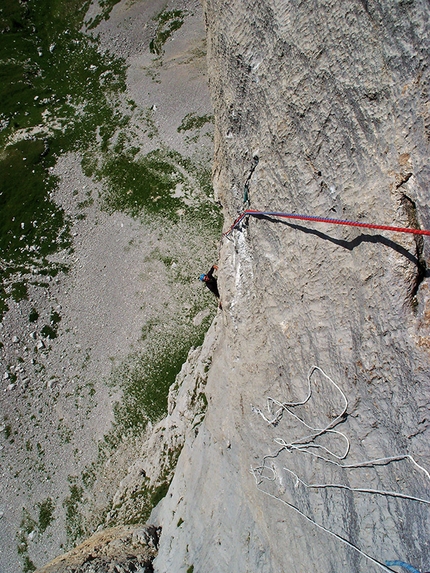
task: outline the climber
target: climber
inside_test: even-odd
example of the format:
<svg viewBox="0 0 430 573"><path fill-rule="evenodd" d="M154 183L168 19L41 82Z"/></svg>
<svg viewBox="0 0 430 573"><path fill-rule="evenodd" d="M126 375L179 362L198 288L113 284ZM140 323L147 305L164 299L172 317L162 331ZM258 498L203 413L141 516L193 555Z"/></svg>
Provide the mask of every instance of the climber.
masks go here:
<svg viewBox="0 0 430 573"><path fill-rule="evenodd" d="M218 267L215 265L213 265L210 270L207 274L201 274L199 278L200 281L204 282L208 289L216 296L219 301L219 307L222 308L220 300L220 295L218 289L217 283L217 279L213 275L214 270L218 270Z"/></svg>

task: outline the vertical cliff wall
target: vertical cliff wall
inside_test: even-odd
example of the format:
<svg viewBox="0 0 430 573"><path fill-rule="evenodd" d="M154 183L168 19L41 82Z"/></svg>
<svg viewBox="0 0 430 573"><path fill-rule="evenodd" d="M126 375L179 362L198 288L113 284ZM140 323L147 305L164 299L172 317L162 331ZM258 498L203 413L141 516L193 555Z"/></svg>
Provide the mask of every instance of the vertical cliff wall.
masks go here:
<svg viewBox="0 0 430 573"><path fill-rule="evenodd" d="M319 572L399 570L392 562L401 561L423 571L430 569L429 390L430 343L429 240L412 236L322 225L291 223L252 218L221 244L220 283L223 307L209 334L213 350L205 390L208 405L204 421L188 434L169 493L151 517L163 529L155 571ZM226 227L243 208L243 191L255 154L260 160L249 181L250 207L430 229L428 148L429 144L428 64L429 46L428 1L362 1L207 0L205 4L211 88L216 120L215 190L225 209ZM271 413L266 408L266 397L273 398Z"/></svg>

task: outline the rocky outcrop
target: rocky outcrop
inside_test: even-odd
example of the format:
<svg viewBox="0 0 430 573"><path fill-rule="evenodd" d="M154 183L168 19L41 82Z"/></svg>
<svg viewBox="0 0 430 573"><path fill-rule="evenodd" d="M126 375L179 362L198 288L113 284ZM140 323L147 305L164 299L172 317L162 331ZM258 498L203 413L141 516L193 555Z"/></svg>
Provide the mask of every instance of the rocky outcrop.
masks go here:
<svg viewBox="0 0 430 573"><path fill-rule="evenodd" d="M38 570L38 573L136 573L153 573L152 563L158 547L159 535L160 531L153 526L136 528L128 527L118 527L99 532L83 543L64 555L55 559L48 565Z"/></svg>
<svg viewBox="0 0 430 573"><path fill-rule="evenodd" d="M155 571L212 571L317 572L397 570L386 564L401 560L423 571L428 569L429 510L429 322L428 239L325 225L300 224L253 217L222 244L220 261L223 314L206 386L208 409L197 435L186 439L169 493L151 517L163 529ZM207 0L205 4L211 88L216 120L215 189L225 208L226 227L243 208L243 191L255 154L260 160L249 182L249 196L252 209L292 212L402 226L430 227L427 156L429 139L428 76L428 11L425 1L309 2ZM271 414L264 408L268 397L273 398Z"/></svg>

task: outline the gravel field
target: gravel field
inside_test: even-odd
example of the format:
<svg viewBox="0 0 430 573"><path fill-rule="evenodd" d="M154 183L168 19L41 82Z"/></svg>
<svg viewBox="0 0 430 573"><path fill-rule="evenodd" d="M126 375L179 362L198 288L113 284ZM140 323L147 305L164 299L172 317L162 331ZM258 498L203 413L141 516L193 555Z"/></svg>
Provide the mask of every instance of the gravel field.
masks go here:
<svg viewBox="0 0 430 573"><path fill-rule="evenodd" d="M74 251L57 253L52 259L68 265L69 271L53 277L40 277L39 286L29 286L27 300L8 301L9 309L0 325L1 346L0 465L0 572L11 573L34 570L101 525L115 490L139 448L139 432L126 432L118 438L122 425L115 422L115 407L123 398L122 374L144 358L145 364L162 363L163 356L177 346L185 356L192 341L199 338L216 312L216 303L196 279L217 256L219 222L189 220L185 211L170 222L163 216L144 214L134 217L105 206L105 183L83 173L79 152L61 155L52 171L60 180L53 197L70 219ZM127 88L117 106L127 114L127 101L134 100L128 131L129 143L139 148L138 157L165 148L189 160L197 169L191 173L179 166L188 179L187 202L213 204L212 197L203 197L196 175L199 169L210 173L213 150L213 125L210 120L193 129L178 130L185 117L211 117L212 111L207 85L204 29L200 4L192 0L170 6L170 2L121 2L113 8L110 18L99 25L100 48L125 59L127 66ZM159 55L150 52L149 45L156 32L157 15L170 10L182 10L184 24L170 36ZM109 447L103 437L115 434L115 447ZM185 196L179 184L174 196ZM89 17L98 9L93 5ZM91 468L92 480L87 479Z"/></svg>

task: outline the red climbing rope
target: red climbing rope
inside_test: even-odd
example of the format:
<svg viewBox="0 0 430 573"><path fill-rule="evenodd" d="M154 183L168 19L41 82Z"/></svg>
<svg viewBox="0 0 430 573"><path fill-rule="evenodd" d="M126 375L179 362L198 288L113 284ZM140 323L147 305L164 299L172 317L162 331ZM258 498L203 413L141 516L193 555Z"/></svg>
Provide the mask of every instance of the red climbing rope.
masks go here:
<svg viewBox="0 0 430 573"><path fill-rule="evenodd" d="M426 230L382 225L335 219L313 216L277 212L273 212L250 210L245 210L234 222L227 232L223 234L223 237L229 236L232 232L246 216L255 216L253 217L263 216L292 219L332 224L382 230L387 231L407 233L419 235L425 235L430 236L430 230Z"/></svg>

